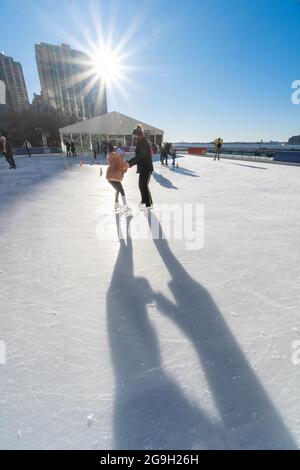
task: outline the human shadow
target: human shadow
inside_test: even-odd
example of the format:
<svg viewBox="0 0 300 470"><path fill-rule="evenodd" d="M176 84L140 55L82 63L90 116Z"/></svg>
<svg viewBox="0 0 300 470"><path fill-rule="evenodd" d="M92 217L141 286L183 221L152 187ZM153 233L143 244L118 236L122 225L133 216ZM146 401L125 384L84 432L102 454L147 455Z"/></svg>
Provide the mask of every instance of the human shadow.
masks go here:
<svg viewBox="0 0 300 470"><path fill-rule="evenodd" d="M169 189L178 189L177 187L173 185L172 181L171 181L167 178L162 175L155 172L153 172L153 178L162 186Z"/></svg>
<svg viewBox="0 0 300 470"><path fill-rule="evenodd" d="M19 203L30 196L35 191L43 189L43 185L56 178L64 174L66 159L61 156L33 156L30 158L16 156L15 158L17 169L12 171L8 169L7 163L4 159L0 158L0 182L1 192L0 211L10 209L14 203Z"/></svg>
<svg viewBox="0 0 300 470"><path fill-rule="evenodd" d="M185 176L196 177L194 178L199 178L199 175L195 172L182 167L181 166L177 168L178 167L173 166L169 166L169 170L172 171L176 171L174 172L179 173Z"/></svg>
<svg viewBox="0 0 300 470"><path fill-rule="evenodd" d="M249 168L257 169L262 170L267 170L269 169L265 167L261 167L250 165L245 164L230 162L223 162L225 163L234 165L241 166Z"/></svg>
<svg viewBox="0 0 300 470"><path fill-rule="evenodd" d="M157 308L177 325L193 346L199 358L199 365L205 373L208 384L222 421L222 426L226 436L227 448L236 449L297 449L296 444L285 425L282 419L259 381L209 292L200 284L193 279L178 261L170 249L168 242L162 235L154 240L155 245L172 279L168 284L175 300L174 304L160 294L155 296ZM153 213L148 219L150 226L154 222L160 224Z"/></svg>
<svg viewBox="0 0 300 470"><path fill-rule="evenodd" d="M121 237L119 251L107 295L107 323L111 356L115 377L114 410L113 415L114 449L220 449L226 447L224 439L225 433L218 423L214 422L194 404L190 402L178 385L163 369L158 337L147 311L147 306L155 301L156 295L146 278L134 276L132 242L129 236L126 243ZM158 296L164 306L167 301L163 296ZM120 227L120 220L117 214L116 219L118 231Z"/></svg>

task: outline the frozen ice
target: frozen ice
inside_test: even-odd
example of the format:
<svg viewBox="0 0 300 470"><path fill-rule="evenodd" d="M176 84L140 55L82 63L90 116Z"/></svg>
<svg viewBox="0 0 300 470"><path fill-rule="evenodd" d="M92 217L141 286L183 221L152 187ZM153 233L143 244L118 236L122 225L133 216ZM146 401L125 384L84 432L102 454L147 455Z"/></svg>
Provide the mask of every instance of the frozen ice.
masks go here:
<svg viewBox="0 0 300 470"><path fill-rule="evenodd" d="M103 175L99 177L99 166L84 157L82 167L73 159L64 170L64 158L56 156L16 158L17 171L9 170L5 161L0 158L0 302L1 320L0 341L5 344L6 362L0 364L0 449L100 449L294 449L300 446L299 405L300 367L292 362L293 342L299 329L300 259L299 243L300 223L300 202L299 167L225 160L216 162L206 157L184 156L176 172L155 162L155 174L150 183L154 203L204 204L205 213L205 236L203 249L187 251L184 239L118 240L113 191ZM123 179L128 201L136 215L139 198L136 172L131 168Z"/></svg>

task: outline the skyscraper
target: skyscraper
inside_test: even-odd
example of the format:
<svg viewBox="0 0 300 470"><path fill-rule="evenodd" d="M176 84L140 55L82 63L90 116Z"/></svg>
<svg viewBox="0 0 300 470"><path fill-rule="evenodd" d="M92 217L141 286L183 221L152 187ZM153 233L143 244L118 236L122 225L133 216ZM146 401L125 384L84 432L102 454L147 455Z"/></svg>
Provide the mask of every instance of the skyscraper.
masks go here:
<svg viewBox="0 0 300 470"><path fill-rule="evenodd" d="M7 111L6 96L6 87L5 83L1 80L0 81L0 116L1 118L1 114ZM2 124L0 120L0 127L2 127Z"/></svg>
<svg viewBox="0 0 300 470"><path fill-rule="evenodd" d="M0 79L5 83L6 93L6 101L7 105L11 110L16 111L20 111L25 108L29 107L28 93L27 92L25 81L21 64L19 62L15 62L12 58L7 56L3 53L0 53Z"/></svg>
<svg viewBox="0 0 300 470"><path fill-rule="evenodd" d="M36 59L41 85L43 100L46 109L55 109L60 110L65 114L75 115L79 120L88 118L107 113L107 103L106 90L103 82L99 79L95 80L88 57L83 53L73 49L68 45L63 44L59 46L42 43L35 45Z"/></svg>
<svg viewBox="0 0 300 470"><path fill-rule="evenodd" d="M44 101L42 96L41 94L39 95L35 93L34 92L33 101L32 99L31 109L35 112L40 113L44 113L45 111Z"/></svg>

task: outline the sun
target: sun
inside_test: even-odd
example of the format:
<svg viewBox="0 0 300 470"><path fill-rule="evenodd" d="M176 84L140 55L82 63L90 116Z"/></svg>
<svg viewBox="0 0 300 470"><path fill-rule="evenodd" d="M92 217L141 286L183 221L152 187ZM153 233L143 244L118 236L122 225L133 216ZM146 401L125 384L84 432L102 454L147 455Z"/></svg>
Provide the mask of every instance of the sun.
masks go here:
<svg viewBox="0 0 300 470"><path fill-rule="evenodd" d="M132 13L128 8L128 16L124 9L123 2L111 2L111 9L107 9L107 2L89 0L85 2L65 2L70 4L67 16L72 26L68 29L63 18L59 22L56 14L52 16L41 7L49 32L53 33L65 44L71 44L74 49L81 53L69 57L70 67L64 81L64 86L67 91L71 87L80 87L84 97L91 93L100 101L105 94L109 94L111 102L118 103L120 99L130 101L132 93L144 91L143 79L138 81L137 77L156 69L149 62L145 65L135 63L137 59L152 43L147 36L144 41L138 40L141 31L150 18L149 9L145 9L143 5ZM120 28L119 19L124 16L124 27ZM88 21L83 21L83 15L88 14Z"/></svg>
<svg viewBox="0 0 300 470"><path fill-rule="evenodd" d="M106 83L111 83L117 81L120 77L122 65L120 56L114 50L107 46L99 48L97 52L93 54L92 60L92 64L93 70L95 74L98 78L102 78Z"/></svg>
<svg viewBox="0 0 300 470"><path fill-rule="evenodd" d="M85 48L83 58L77 61L75 65L81 65L83 70L71 77L73 86L78 83L85 82L85 86L83 92L86 95L96 88L98 88L98 99L100 100L107 90L113 95L117 91L124 97L128 97L128 86L131 82L129 74L133 67L127 63L127 56L122 50L120 44L116 43L112 47L112 41L106 42L100 40L89 44L89 48Z"/></svg>

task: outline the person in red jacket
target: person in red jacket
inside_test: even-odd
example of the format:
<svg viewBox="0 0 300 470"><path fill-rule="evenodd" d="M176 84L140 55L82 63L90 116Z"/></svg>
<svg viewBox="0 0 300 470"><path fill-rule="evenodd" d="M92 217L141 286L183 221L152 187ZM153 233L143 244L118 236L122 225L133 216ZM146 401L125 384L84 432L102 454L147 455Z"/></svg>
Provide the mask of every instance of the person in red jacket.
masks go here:
<svg viewBox="0 0 300 470"><path fill-rule="evenodd" d="M127 204L125 193L122 183L123 178L125 173L129 167L128 163L125 160L120 154L114 151L114 147L110 141L108 144L108 154L107 158L109 165L107 170L106 177L109 182L115 190L115 211L119 212L123 210L126 215L129 215L131 212ZM122 209L119 205L119 194L121 194L123 205Z"/></svg>

